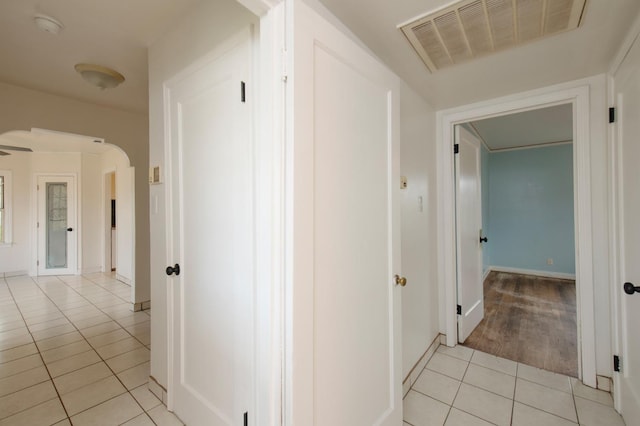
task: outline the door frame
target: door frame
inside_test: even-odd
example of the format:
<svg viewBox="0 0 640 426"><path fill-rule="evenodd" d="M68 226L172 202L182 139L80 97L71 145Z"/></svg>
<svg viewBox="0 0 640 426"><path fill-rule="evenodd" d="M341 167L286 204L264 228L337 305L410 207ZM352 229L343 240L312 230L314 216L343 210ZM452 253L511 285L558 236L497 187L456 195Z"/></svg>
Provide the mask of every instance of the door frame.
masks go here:
<svg viewBox="0 0 640 426"><path fill-rule="evenodd" d="M456 288L455 182L453 145L454 125L476 120L568 103L573 104L573 123L574 145L573 155L574 177L574 218L575 236L578 349L579 378L588 386L596 388L596 364L593 265L591 192L590 117L590 78L578 81L439 111L436 114L436 130L438 169L438 221L440 225L438 233L438 259L439 297L441 330L445 332L447 346L455 346L457 339Z"/></svg>
<svg viewBox="0 0 640 426"><path fill-rule="evenodd" d="M109 168L102 171L102 207L103 218L102 223L103 227L102 250L103 248L102 265L103 273L111 273L111 265L113 264L112 253L112 246L111 207L111 193L113 189L112 186L110 176L116 173L116 168Z"/></svg>
<svg viewBox="0 0 640 426"><path fill-rule="evenodd" d="M34 173L33 177L34 181L33 187L34 213L35 219L34 224L36 224L34 235L34 240L33 263L35 272L34 276L40 276L40 269L38 263L41 246L41 233L40 229L37 225L40 219L40 199L38 190L38 186L41 179L52 178L52 180L63 177L73 179L73 189L74 193L73 208L75 215L74 233L75 241L75 255L73 259L73 264L68 267L71 272L60 275L78 275L82 267L80 254L82 249L81 220L81 184L77 173L72 172L70 173Z"/></svg>

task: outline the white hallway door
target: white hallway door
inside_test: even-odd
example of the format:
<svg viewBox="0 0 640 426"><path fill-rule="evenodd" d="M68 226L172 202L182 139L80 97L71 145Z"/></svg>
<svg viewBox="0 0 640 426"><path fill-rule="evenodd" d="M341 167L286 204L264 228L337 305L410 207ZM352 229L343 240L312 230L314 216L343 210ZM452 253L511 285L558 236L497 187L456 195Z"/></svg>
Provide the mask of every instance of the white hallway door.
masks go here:
<svg viewBox="0 0 640 426"><path fill-rule="evenodd" d="M246 417L249 425L254 425L254 297L253 220L252 191L253 173L250 106L248 96L242 100L242 82L246 82L246 94L251 90L248 79L250 66L250 34L248 30L233 38L165 84L165 102L168 209L170 220L168 232L169 251L168 259L175 272L166 281L170 288L169 301L169 404L182 421L191 426L243 425Z"/></svg>
<svg viewBox="0 0 640 426"><path fill-rule="evenodd" d="M456 173L456 194L457 248L457 296L458 304L461 308L458 318L458 342L463 343L481 321L484 316L483 285L482 280L482 244L480 240L482 224L481 187L481 148L480 141L466 129L460 126L456 126L456 140L459 152L455 155Z"/></svg>
<svg viewBox="0 0 640 426"><path fill-rule="evenodd" d="M286 121L293 126L293 144L290 148L292 212L291 226L292 256L288 293L292 301L292 311L287 323L290 328L288 358L287 424L327 426L385 425L396 426L402 424L401 357L401 286L395 284L394 275L400 273L399 81L388 70L301 1L294 1L290 53L293 60L293 85L287 84L291 117Z"/></svg>
<svg viewBox="0 0 640 426"><path fill-rule="evenodd" d="M640 170L637 163L640 158L640 145L637 140L640 133L640 46L636 41L636 46L627 57L624 64L615 76L616 100L618 115L618 151L617 186L620 199L619 229L620 265L619 282L615 284L615 295L619 302L619 334L621 365L621 373L615 373L614 383L619 380L620 385L619 398L620 408L627 425L637 424L640 418L640 335L637 330L640 323L640 292L636 292L633 287L640 286L640 193L637 186L640 181ZM624 290L623 284L627 282L627 290L632 294L627 294Z"/></svg>
<svg viewBox="0 0 640 426"><path fill-rule="evenodd" d="M77 211L75 176L37 176L37 218L38 251L37 262L38 275L61 275L77 273L77 236L78 232L76 223Z"/></svg>

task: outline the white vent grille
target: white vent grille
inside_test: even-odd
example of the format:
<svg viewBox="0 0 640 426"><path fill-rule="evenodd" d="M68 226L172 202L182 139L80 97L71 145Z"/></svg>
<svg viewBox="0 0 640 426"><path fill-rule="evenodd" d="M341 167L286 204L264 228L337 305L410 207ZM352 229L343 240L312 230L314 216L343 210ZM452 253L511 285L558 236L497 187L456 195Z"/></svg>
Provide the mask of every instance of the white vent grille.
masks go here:
<svg viewBox="0 0 640 426"><path fill-rule="evenodd" d="M431 72L453 65L541 38L577 28L580 23L587 0L464 0L455 4L402 25L401 29Z"/></svg>

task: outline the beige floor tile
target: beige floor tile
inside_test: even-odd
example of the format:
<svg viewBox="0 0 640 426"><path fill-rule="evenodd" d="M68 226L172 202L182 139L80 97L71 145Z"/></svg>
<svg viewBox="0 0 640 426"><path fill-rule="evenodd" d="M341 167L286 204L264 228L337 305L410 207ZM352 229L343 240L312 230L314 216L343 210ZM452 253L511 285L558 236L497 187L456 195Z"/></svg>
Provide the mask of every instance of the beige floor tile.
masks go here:
<svg viewBox="0 0 640 426"><path fill-rule="evenodd" d="M134 312L132 315L118 319L117 322L123 327L129 327L138 324L147 322L151 319L149 316L142 312Z"/></svg>
<svg viewBox="0 0 640 426"><path fill-rule="evenodd" d="M151 419L146 413L144 413L127 422L122 425L125 426L155 426L155 424Z"/></svg>
<svg viewBox="0 0 640 426"><path fill-rule="evenodd" d="M128 421L138 416L144 412L129 393L125 393L71 417L71 421L74 426L78 426L119 425Z"/></svg>
<svg viewBox="0 0 640 426"><path fill-rule="evenodd" d="M16 337L21 337L29 334L29 330L26 326L22 326L24 327L21 327L6 331L0 333L0 341L5 340Z"/></svg>
<svg viewBox="0 0 640 426"><path fill-rule="evenodd" d="M41 366L1 379L0 380L0 397L32 386L49 380L50 378L45 366Z"/></svg>
<svg viewBox="0 0 640 426"><path fill-rule="evenodd" d="M33 340L30 334L27 334L19 336L0 341L0 351L4 351L10 349L17 348L15 347L26 345L33 342Z"/></svg>
<svg viewBox="0 0 640 426"><path fill-rule="evenodd" d="M128 332L121 328L104 334L92 337L87 339L90 344L94 347L98 347L106 345L131 337L131 336Z"/></svg>
<svg viewBox="0 0 640 426"><path fill-rule="evenodd" d="M84 340L82 340L63 346L46 351L41 353L43 360L47 363L51 363L92 349L90 345Z"/></svg>
<svg viewBox="0 0 640 426"><path fill-rule="evenodd" d="M54 424L53 426L72 426L69 420L70 419L66 419Z"/></svg>
<svg viewBox="0 0 640 426"><path fill-rule="evenodd" d="M112 372L104 362L99 362L86 367L85 367L64 375L59 376L53 379L55 385L58 391L62 395L105 378L113 376Z"/></svg>
<svg viewBox="0 0 640 426"><path fill-rule="evenodd" d="M574 395L582 398L591 400L606 405L613 406L613 401L610 393L595 389L587 386L582 383L577 379L573 378L571 381L572 386Z"/></svg>
<svg viewBox="0 0 640 426"><path fill-rule="evenodd" d="M491 369L511 375L516 376L517 367L517 363L513 361L498 357L478 351L475 351L471 359L471 363L472 363Z"/></svg>
<svg viewBox="0 0 640 426"><path fill-rule="evenodd" d="M76 328L71 324L62 325L35 332L32 333L33 338L36 342L42 340L76 331Z"/></svg>
<svg viewBox="0 0 640 426"><path fill-rule="evenodd" d="M146 362L135 367L125 370L117 375L118 377L126 387L127 389L131 390L144 384L148 382L150 373L150 363Z"/></svg>
<svg viewBox="0 0 640 426"><path fill-rule="evenodd" d="M43 365L41 358L39 354L34 354L16 360L0 364L0 378L4 378L21 372L35 368Z"/></svg>
<svg viewBox="0 0 640 426"><path fill-rule="evenodd" d="M462 383L453 405L455 408L473 415L482 419L500 426L507 426L510 424L512 409L512 400L464 383Z"/></svg>
<svg viewBox="0 0 640 426"><path fill-rule="evenodd" d="M517 379L516 387L515 400L519 402L566 419L577 423L576 414L576 409L572 395L521 379Z"/></svg>
<svg viewBox="0 0 640 426"><path fill-rule="evenodd" d="M138 332L132 335L144 345L150 345L151 340L151 336L150 331L146 331L148 332Z"/></svg>
<svg viewBox="0 0 640 426"><path fill-rule="evenodd" d="M515 382L516 378L513 376L493 370L474 364L470 364L464 377L463 382L467 383L510 399L514 398Z"/></svg>
<svg viewBox="0 0 640 426"><path fill-rule="evenodd" d="M575 426L576 424L565 419L517 402L515 402L513 415L512 426Z"/></svg>
<svg viewBox="0 0 640 426"><path fill-rule="evenodd" d="M80 330L81 334L87 339L92 337L97 336L108 333L121 328L116 322L109 320L111 321L89 327L84 329Z"/></svg>
<svg viewBox="0 0 640 426"><path fill-rule="evenodd" d="M40 332L38 331L46 330L51 328L70 324L66 318L62 317L54 320L44 322L31 325L28 328L31 333Z"/></svg>
<svg viewBox="0 0 640 426"><path fill-rule="evenodd" d="M161 402L148 388L147 384L144 384L132 390L131 389L131 393L139 404L140 404L145 411L149 411L151 409L161 404Z"/></svg>
<svg viewBox="0 0 640 426"><path fill-rule="evenodd" d="M125 338L114 343L96 348L96 350L100 356L104 359L108 359L127 352L144 347L138 340L132 337Z"/></svg>
<svg viewBox="0 0 640 426"><path fill-rule="evenodd" d="M446 404L451 405L453 402L461 382L433 371L426 369L424 369L413 386L414 390L419 392Z"/></svg>
<svg viewBox="0 0 640 426"><path fill-rule="evenodd" d="M59 399L55 398L18 413L10 417L0 420L0 426L25 426L48 425L60 426L65 425L69 425L68 421L62 419L66 419L66 414Z"/></svg>
<svg viewBox="0 0 640 426"><path fill-rule="evenodd" d="M101 361L101 360L94 350L90 350L52 363L48 363L47 366L52 377L57 377Z"/></svg>
<svg viewBox="0 0 640 426"><path fill-rule="evenodd" d="M443 425L450 408L448 405L414 391L410 391L403 402L404 420L415 426L439 426Z"/></svg>
<svg viewBox="0 0 640 426"><path fill-rule="evenodd" d="M115 376L111 376L60 396L69 416L72 416L126 392L126 390Z"/></svg>
<svg viewBox="0 0 640 426"><path fill-rule="evenodd" d="M58 311L59 312L48 313L36 316L25 318L26 325L33 325L37 324L56 320L64 317L62 313Z"/></svg>
<svg viewBox="0 0 640 426"><path fill-rule="evenodd" d="M149 361L150 357L150 351L143 347L122 354L109 359L106 361L110 368L116 373L123 371L136 366L145 362Z"/></svg>
<svg viewBox="0 0 640 426"><path fill-rule="evenodd" d="M461 359L465 361L470 361L473 354L474 350L459 344L454 347L449 347L444 345L440 345L436 351L443 354Z"/></svg>
<svg viewBox="0 0 640 426"><path fill-rule="evenodd" d="M445 426L491 426L492 424L470 414L464 412L455 408L451 408L450 412L445 423Z"/></svg>
<svg viewBox="0 0 640 426"><path fill-rule="evenodd" d="M35 406L52 399L57 399L57 394L51 381L47 381L0 398L0 418L8 417L27 409Z"/></svg>
<svg viewBox="0 0 640 426"><path fill-rule="evenodd" d="M581 426L600 426L604 425L609 426L624 426L625 424L621 416L610 406L576 396L575 401L579 419Z"/></svg>
<svg viewBox="0 0 640 426"><path fill-rule="evenodd" d="M82 335L77 331L73 331L73 332L43 340L41 340L36 343L40 351L45 351L79 341L83 339Z"/></svg>
<svg viewBox="0 0 640 426"><path fill-rule="evenodd" d="M156 407L148 412L149 415L158 426L183 426L183 423L172 413L168 411L164 405L159 405L161 406Z"/></svg>
<svg viewBox="0 0 640 426"><path fill-rule="evenodd" d="M18 316L16 320L0 323L0 332L11 331L11 330L20 329L26 327L26 325L24 321Z"/></svg>
<svg viewBox="0 0 640 426"><path fill-rule="evenodd" d="M567 376L540 369L519 363L517 373L518 377L541 385L565 392L570 393L572 392L570 382L570 378Z"/></svg>
<svg viewBox="0 0 640 426"><path fill-rule="evenodd" d="M462 379L469 363L463 360L445 355L436 352L426 365L427 369L437 372L458 380Z"/></svg>
<svg viewBox="0 0 640 426"><path fill-rule="evenodd" d="M81 330L85 329L105 323L112 321L110 317L105 314L101 313L97 315L85 318L72 320L73 324L79 329Z"/></svg>

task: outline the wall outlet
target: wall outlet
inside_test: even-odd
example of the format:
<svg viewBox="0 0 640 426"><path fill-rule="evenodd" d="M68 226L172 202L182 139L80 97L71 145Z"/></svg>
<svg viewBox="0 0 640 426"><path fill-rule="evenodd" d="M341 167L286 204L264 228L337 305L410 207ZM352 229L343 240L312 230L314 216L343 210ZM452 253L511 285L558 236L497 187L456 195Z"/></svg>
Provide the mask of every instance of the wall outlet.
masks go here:
<svg viewBox="0 0 640 426"><path fill-rule="evenodd" d="M548 258L547 260L547 264L549 265L553 265L554 263L553 259L552 258Z"/></svg>

